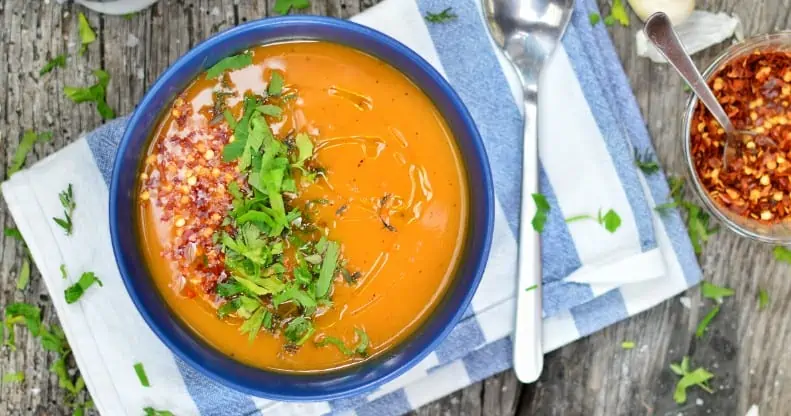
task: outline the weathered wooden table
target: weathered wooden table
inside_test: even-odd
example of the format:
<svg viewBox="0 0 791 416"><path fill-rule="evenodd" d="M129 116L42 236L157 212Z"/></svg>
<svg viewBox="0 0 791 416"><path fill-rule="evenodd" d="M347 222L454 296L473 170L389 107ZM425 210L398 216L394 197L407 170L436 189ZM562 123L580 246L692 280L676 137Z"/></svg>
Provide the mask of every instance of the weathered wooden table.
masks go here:
<svg viewBox="0 0 791 416"><path fill-rule="evenodd" d="M720 232L710 241L701 259L707 281L735 288L737 294L726 301L705 338L695 339L695 326L708 309L700 308L698 289L690 290L691 308L684 307L677 297L651 310L547 355L545 372L535 385L521 386L509 370L420 409L417 414L514 415L743 415L751 404L759 404L762 415L791 415L791 265L775 262L770 247L748 241L728 232ZM150 9L128 19L85 12L98 34L98 40L82 58L71 58L79 47L76 14L82 7L57 5L54 1L0 0L0 172L4 172L24 130L53 131L54 141L37 145L27 164L52 153L103 122L91 105L75 105L62 95L63 86L92 84L91 70L104 67L112 76L108 94L109 104L120 114L129 113L158 75L188 49L211 34L248 20L271 14L274 0L163 0ZM686 97L680 80L668 66L654 64L635 55L634 36L639 21L632 15L632 28L614 27L610 30L666 171L679 174L684 172L680 135L680 117ZM24 383L0 385L0 415L69 415L57 378L47 371L54 358L23 330L17 330L18 351L0 350L0 373L23 369L27 377ZM735 13L742 18L747 35L791 28L791 0L699 0L698 8ZM30 286L24 293L14 289L23 249L10 238L0 238L0 308L13 301L34 302L43 308L46 323L57 322L42 280L34 270ZM677 378L667 367L686 355L715 374L713 395L695 389L684 406L676 405L672 397ZM310 12L347 18L374 4L377 0L313 0ZM49 58L68 51L70 57L67 67L41 78L37 73ZM755 297L759 288L765 288L773 300L768 309L759 311ZM720 45L696 56L698 65L707 65L726 44ZM0 225L14 226L4 204L0 209ZM635 340L637 348L627 351L620 347L622 340Z"/></svg>

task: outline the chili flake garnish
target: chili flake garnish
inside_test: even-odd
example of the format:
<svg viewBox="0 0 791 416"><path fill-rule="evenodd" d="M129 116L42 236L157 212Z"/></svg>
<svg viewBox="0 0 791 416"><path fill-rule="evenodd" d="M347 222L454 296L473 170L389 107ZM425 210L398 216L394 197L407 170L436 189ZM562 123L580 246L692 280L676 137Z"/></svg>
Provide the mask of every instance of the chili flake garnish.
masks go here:
<svg viewBox="0 0 791 416"><path fill-rule="evenodd" d="M765 223L775 223L785 220L791 213L791 179L791 162L791 123L787 116L791 102L791 53L772 51L758 51L736 59L726 65L711 78L709 84L736 128L754 132L754 136L746 135L739 139L735 151L736 156L728 161L727 167L723 168L723 149L726 139L725 132L702 105L698 105L694 113L691 128L691 151L696 171L703 185L713 200L735 213Z"/></svg>

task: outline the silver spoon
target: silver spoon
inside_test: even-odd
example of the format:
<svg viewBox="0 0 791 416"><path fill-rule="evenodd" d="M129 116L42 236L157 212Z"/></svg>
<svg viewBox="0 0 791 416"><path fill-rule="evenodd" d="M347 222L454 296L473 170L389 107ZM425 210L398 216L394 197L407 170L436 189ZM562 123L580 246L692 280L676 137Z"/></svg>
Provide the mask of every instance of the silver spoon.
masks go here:
<svg viewBox="0 0 791 416"><path fill-rule="evenodd" d="M740 137L744 135L756 135L752 131L737 130L696 67L691 58L686 52L667 15L661 11L653 14L645 21L644 32L646 36L686 82L716 120L725 129L726 139L723 154L723 167L727 166L728 159L734 154Z"/></svg>
<svg viewBox="0 0 791 416"><path fill-rule="evenodd" d="M483 0L485 15L490 33L517 71L523 87L525 121L524 126L523 163L518 263L518 277L516 323L514 337L514 369L519 380L526 383L537 380L543 368L542 331L541 275L539 236L531 227L531 220L536 210L531 195L538 192L538 168L537 105L539 76L546 62L558 45L571 17L574 0Z"/></svg>

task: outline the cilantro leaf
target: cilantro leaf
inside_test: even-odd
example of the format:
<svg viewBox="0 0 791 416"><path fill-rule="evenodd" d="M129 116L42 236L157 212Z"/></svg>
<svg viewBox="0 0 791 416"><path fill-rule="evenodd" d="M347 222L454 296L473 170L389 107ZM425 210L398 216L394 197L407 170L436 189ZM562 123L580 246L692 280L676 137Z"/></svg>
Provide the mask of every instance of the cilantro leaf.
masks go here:
<svg viewBox="0 0 791 416"><path fill-rule="evenodd" d="M437 13L428 12L425 17L426 20L431 23L445 23L456 19L459 17L454 13L452 11L452 7L449 7Z"/></svg>
<svg viewBox="0 0 791 416"><path fill-rule="evenodd" d="M77 283L72 285L65 290L65 299L68 304L72 304L78 301L89 287L95 283L102 287L102 283L93 272L86 272L82 274Z"/></svg>
<svg viewBox="0 0 791 416"><path fill-rule="evenodd" d="M87 46L92 43L96 40L96 35L86 17L83 13L78 13L78 28L79 34L81 41L81 48L78 55L82 55L87 49Z"/></svg>
<svg viewBox="0 0 791 416"><path fill-rule="evenodd" d="M50 72L54 69L59 67L63 69L66 65L66 55L61 54L49 60L45 65L39 72L40 76L44 75Z"/></svg>
<svg viewBox="0 0 791 416"><path fill-rule="evenodd" d="M602 217L599 211L599 223L604 226L605 229L611 233L613 233L618 229L621 224L621 219L617 213L611 209Z"/></svg>
<svg viewBox="0 0 791 416"><path fill-rule="evenodd" d="M324 336L321 340L315 343L317 347L323 347L329 344L336 346L344 355L349 356L354 355L354 351L346 347L343 341L335 337L329 336Z"/></svg>
<svg viewBox="0 0 791 416"><path fill-rule="evenodd" d="M359 338L358 342L354 349L356 353L364 357L367 355L367 351L370 341L367 333L363 330L355 327L355 331Z"/></svg>
<svg viewBox="0 0 791 416"><path fill-rule="evenodd" d="M65 264L61 264L59 268L63 280L67 279L67 271L66 266Z"/></svg>
<svg viewBox="0 0 791 416"><path fill-rule="evenodd" d="M621 343L621 347L624 349L629 350L634 348L635 347L635 343L632 341L624 341Z"/></svg>
<svg viewBox="0 0 791 416"><path fill-rule="evenodd" d="M138 362L139 363L135 363L133 367L138 378L140 382L143 387L150 387L150 384L146 373L144 367L142 363Z"/></svg>
<svg viewBox="0 0 791 416"><path fill-rule="evenodd" d="M770 298L767 291L766 290L761 288L758 293L757 298L758 296L759 309L762 310L766 309L769 306L770 302Z"/></svg>
<svg viewBox="0 0 791 416"><path fill-rule="evenodd" d="M304 9L310 6L310 0L276 0L273 8L275 12L282 15L286 15L290 10L291 8L298 9Z"/></svg>
<svg viewBox="0 0 791 416"><path fill-rule="evenodd" d="M59 359L55 360L51 366L50 371L57 375L59 380L59 387L60 387L66 390L74 396L76 396L80 391L84 389L84 380L78 376L75 382L74 380L73 382L66 365L66 356L62 354Z"/></svg>
<svg viewBox="0 0 791 416"><path fill-rule="evenodd" d="M684 201L680 205L687 209L687 221L688 233L694 250L697 255L701 254L703 246L714 233L718 230L717 226L710 227L709 224L710 216L700 207L694 204Z"/></svg>
<svg viewBox="0 0 791 416"><path fill-rule="evenodd" d="M788 263L791 263L791 249L784 246L776 246L773 251L774 256L776 260Z"/></svg>
<svg viewBox="0 0 791 416"><path fill-rule="evenodd" d="M206 79L213 79L218 77L224 73L225 71L241 69L252 64L252 55L249 51L244 53L227 57L222 59L206 71Z"/></svg>
<svg viewBox="0 0 791 416"><path fill-rule="evenodd" d="M284 284L275 278L257 279L255 282L235 275L232 277L243 286L243 287L256 295L261 296L277 293L281 291L285 286Z"/></svg>
<svg viewBox="0 0 791 416"><path fill-rule="evenodd" d="M64 210L64 219L53 217L53 219L58 225L64 229L67 235L71 235L73 226L72 217L76 205L73 194L72 184L69 184L66 190L59 193L59 199Z"/></svg>
<svg viewBox="0 0 791 416"><path fill-rule="evenodd" d="M18 146L13 155L9 166L7 170L7 176L10 177L21 169L29 153L37 142L49 141L52 137L52 133L48 132L38 133L28 130L24 134Z"/></svg>
<svg viewBox="0 0 791 416"><path fill-rule="evenodd" d="M736 292L732 289L715 285L705 281L701 285L701 293L704 298L711 299L717 301L718 303L722 303L723 298L733 296Z"/></svg>
<svg viewBox="0 0 791 416"><path fill-rule="evenodd" d="M611 8L609 17L612 17L615 21L619 22L622 26L627 27L630 25L629 16L627 11L622 1L623 0L613 0L612 8Z"/></svg>
<svg viewBox="0 0 791 416"><path fill-rule="evenodd" d="M22 235L17 228L14 228L6 227L3 232L5 236L16 239L16 240L20 242L25 243L24 239Z"/></svg>
<svg viewBox="0 0 791 416"><path fill-rule="evenodd" d="M634 161L635 164L644 174L649 175L657 172L660 168L658 164L651 155L648 149L642 156L635 148Z"/></svg>
<svg viewBox="0 0 791 416"><path fill-rule="evenodd" d="M23 372L19 371L15 372L5 373L2 378L2 382L3 384L12 383L19 383L24 381L25 380L25 376Z"/></svg>
<svg viewBox="0 0 791 416"><path fill-rule="evenodd" d="M309 310L317 306L316 300L306 291L302 290L296 285L291 285L272 299L272 304L276 307L283 303L293 300L299 304L305 309Z"/></svg>
<svg viewBox="0 0 791 416"><path fill-rule="evenodd" d="M313 144L308 135L304 133L301 133L296 135L295 142L298 152L298 156L295 164L301 167L305 161L313 156L314 148Z"/></svg>
<svg viewBox="0 0 791 416"><path fill-rule="evenodd" d="M595 25L599 23L601 21L601 17L598 13L592 12L590 13L589 14L589 21L591 25Z"/></svg>
<svg viewBox="0 0 791 416"><path fill-rule="evenodd" d="M565 219L565 223L571 223L583 220L591 220L596 219L589 215L585 214L581 214L581 215L572 216Z"/></svg>
<svg viewBox="0 0 791 416"><path fill-rule="evenodd" d="M546 222L548 217L548 213L550 210L550 206L545 197L545 196L539 193L532 194L532 198L536 206L536 212L533 218L531 223L534 230L540 233L543 231Z"/></svg>
<svg viewBox="0 0 791 416"><path fill-rule="evenodd" d="M281 94L284 84L284 80L281 74L277 71L273 71L271 75L270 80L268 84L267 91L270 96L278 96Z"/></svg>
<svg viewBox="0 0 791 416"><path fill-rule="evenodd" d="M681 364L671 364L670 366L672 371L682 377L677 383L675 391L673 396L676 403L681 404L685 403L687 398L686 389L696 386L709 393L714 393L706 383L715 376L713 374L702 368L698 368L692 371L689 368L689 361L688 357L684 357Z"/></svg>
<svg viewBox="0 0 791 416"><path fill-rule="evenodd" d="M146 407L143 409L145 413L145 416L175 416L173 413L167 410L157 410L152 407Z"/></svg>
<svg viewBox="0 0 791 416"><path fill-rule="evenodd" d="M611 15L609 15L604 18L604 24L609 27L614 25L616 23L616 19Z"/></svg>
<svg viewBox="0 0 791 416"><path fill-rule="evenodd" d="M300 346L312 335L315 330L311 321L307 318L303 316L300 316L289 322L285 329L284 334L287 340L293 345Z"/></svg>
<svg viewBox="0 0 791 416"><path fill-rule="evenodd" d="M97 69L93 73L97 79L97 83L87 88L66 86L64 89L64 94L75 103L93 102L97 105L97 110L104 120L115 118L115 113L109 106L106 101L106 90L110 80L110 76L105 70Z"/></svg>
<svg viewBox="0 0 791 416"><path fill-rule="evenodd" d="M41 340L42 346L45 350L54 352L60 354L64 354L69 350L69 346L62 329L58 325L54 325L48 329L46 328L42 328L41 333Z"/></svg>
<svg viewBox="0 0 791 416"><path fill-rule="evenodd" d="M16 288L21 291L25 290L27 288L30 278L30 272L31 272L29 259L26 256L23 260L18 277L17 278Z"/></svg>
<svg viewBox="0 0 791 416"><path fill-rule="evenodd" d="M41 332L41 317L40 310L37 306L27 303L17 302L11 304L6 307L5 312L6 327L10 328L9 322L16 323L24 322L34 337L38 337Z"/></svg>
<svg viewBox="0 0 791 416"><path fill-rule="evenodd" d="M720 310L721 306L717 305L711 310L707 313L698 325L695 333L697 338L701 338L705 333L708 327L712 320L716 317Z"/></svg>
<svg viewBox="0 0 791 416"><path fill-rule="evenodd" d="M370 343L368 336L364 330L355 327L355 332L358 338L357 344L352 348L347 347L342 340L335 337L325 336L319 341L315 343L317 347L322 347L331 344L335 346L346 356L358 355L362 357L367 356L367 349Z"/></svg>
<svg viewBox="0 0 791 416"><path fill-rule="evenodd" d="M273 117L280 117L282 114L282 109L276 105L268 104L263 104L265 105L260 105L256 107L257 111L265 115Z"/></svg>
<svg viewBox="0 0 791 416"><path fill-rule="evenodd" d="M321 267L318 280L316 284L315 292L316 298L322 298L327 295L336 269L340 251L340 245L336 242L332 241L328 242L327 247Z"/></svg>
<svg viewBox="0 0 791 416"><path fill-rule="evenodd" d="M538 287L538 285L536 284L533 285L528 287L524 290L527 292L534 290L536 290Z"/></svg>

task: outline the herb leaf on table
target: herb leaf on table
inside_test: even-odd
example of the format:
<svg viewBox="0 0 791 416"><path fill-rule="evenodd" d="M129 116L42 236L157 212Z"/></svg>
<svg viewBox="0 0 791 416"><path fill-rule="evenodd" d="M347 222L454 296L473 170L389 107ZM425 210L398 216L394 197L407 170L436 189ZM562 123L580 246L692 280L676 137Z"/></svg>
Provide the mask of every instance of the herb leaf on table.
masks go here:
<svg viewBox="0 0 791 416"><path fill-rule="evenodd" d="M546 222L548 218L548 214L551 208L545 196L539 193L532 194L532 198L536 206L536 211L533 218L531 223L534 230L540 233L543 232L544 227Z"/></svg>
<svg viewBox="0 0 791 416"><path fill-rule="evenodd" d="M83 13L78 13L78 30L81 42L81 47L78 55L83 55L87 48L89 44L93 43L96 39L96 35L86 17Z"/></svg>
<svg viewBox="0 0 791 416"><path fill-rule="evenodd" d="M83 295L87 289L95 283L101 287L102 283L93 272L86 272L82 274L77 283L73 284L65 290L65 298L67 303L70 304L77 302Z"/></svg>
<svg viewBox="0 0 791 416"><path fill-rule="evenodd" d="M65 191L59 192L59 199L61 204L64 209L64 218L53 217L53 219L60 227L64 229L67 235L71 235L73 230L72 216L76 206L74 199L72 186L70 183Z"/></svg>
<svg viewBox="0 0 791 416"><path fill-rule="evenodd" d="M49 60L45 65L39 72L39 76L44 75L50 72L54 69L59 67L63 69L66 65L66 55L61 54Z"/></svg>
<svg viewBox="0 0 791 416"><path fill-rule="evenodd" d="M33 147L36 143L49 141L52 137L52 132L47 132L37 133L28 129L24 134L12 158L7 171L7 176L10 177L21 169L24 164L28 154L32 151Z"/></svg>
<svg viewBox="0 0 791 416"><path fill-rule="evenodd" d="M454 13L452 11L452 7L449 7L437 13L428 12L425 17L426 20L431 23L446 23L453 20L455 20L459 17Z"/></svg>
<svg viewBox="0 0 791 416"><path fill-rule="evenodd" d="M213 79L220 76L227 71L241 69L252 64L252 54L248 52L228 57L222 59L206 71L206 79Z"/></svg>
<svg viewBox="0 0 791 416"><path fill-rule="evenodd" d="M672 363L670 367L673 372L682 378L677 382L675 391L673 396L676 403L681 404L685 403L687 399L687 389L696 386L709 393L713 393L713 390L708 386L707 382L715 376L703 368L698 368L694 370L690 370L689 358L685 356L679 364Z"/></svg>
<svg viewBox="0 0 791 416"><path fill-rule="evenodd" d="M275 0L275 3L273 9L277 14L286 15L292 9L304 9L310 6L310 0Z"/></svg>

